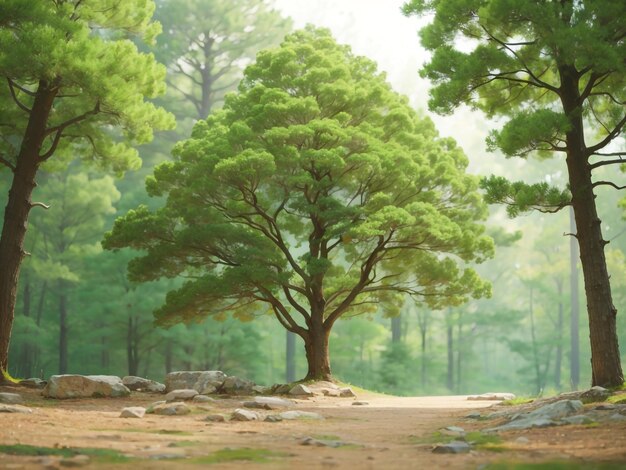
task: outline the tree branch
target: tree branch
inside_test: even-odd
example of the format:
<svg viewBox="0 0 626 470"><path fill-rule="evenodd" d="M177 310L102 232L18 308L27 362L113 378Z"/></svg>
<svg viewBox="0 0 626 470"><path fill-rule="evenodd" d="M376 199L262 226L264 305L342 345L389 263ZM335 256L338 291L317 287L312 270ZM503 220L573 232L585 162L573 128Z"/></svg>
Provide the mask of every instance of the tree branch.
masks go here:
<svg viewBox="0 0 626 470"><path fill-rule="evenodd" d="M15 92L14 85L13 81L9 78L7 78L7 80L12 98L19 108L27 113L31 113L33 111L32 110L19 101Z"/></svg>
<svg viewBox="0 0 626 470"><path fill-rule="evenodd" d="M1 156L0 157L0 163L1 163L7 167L13 172L15 172L15 166L10 162Z"/></svg>
<svg viewBox="0 0 626 470"><path fill-rule="evenodd" d="M596 168L608 165L626 163L626 160L621 156L620 157L620 158L612 160L606 160L597 162L588 166L592 170ZM604 154L604 156L623 155L626 155L626 153L621 153L617 152L619 153L608 154ZM602 155L600 154L594 154L597 155Z"/></svg>
<svg viewBox="0 0 626 470"><path fill-rule="evenodd" d="M615 138L620 134L622 129L626 123L626 114L611 132L601 141L595 145L587 148L586 155L588 157L594 154L599 150L603 148L611 142Z"/></svg>
<svg viewBox="0 0 626 470"><path fill-rule="evenodd" d="M610 186L618 190L626 189L626 185L622 186L618 186L618 185L612 182L608 181L600 181L593 183L592 187L594 188L598 186L604 186L602 185Z"/></svg>
<svg viewBox="0 0 626 470"><path fill-rule="evenodd" d="M56 133L52 143L47 152L40 156L40 162L44 162L52 156L56 150L63 134L63 132L67 127L85 120L90 116L98 114L100 111L100 102L98 101L93 109L46 130L46 135Z"/></svg>

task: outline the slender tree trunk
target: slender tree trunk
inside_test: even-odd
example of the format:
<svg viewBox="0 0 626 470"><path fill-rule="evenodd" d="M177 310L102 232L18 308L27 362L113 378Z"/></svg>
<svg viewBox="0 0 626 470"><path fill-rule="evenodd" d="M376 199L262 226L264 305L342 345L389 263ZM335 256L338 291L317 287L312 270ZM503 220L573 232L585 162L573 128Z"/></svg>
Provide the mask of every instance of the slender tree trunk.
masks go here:
<svg viewBox="0 0 626 470"><path fill-rule="evenodd" d="M168 374L173 371L172 370L173 353L172 349L172 340L168 339L165 346L164 359L165 370L166 374Z"/></svg>
<svg viewBox="0 0 626 470"><path fill-rule="evenodd" d="M42 79L39 84L15 166L12 182L4 215L2 230L0 239L0 373L7 371L10 338L13 325L19 275L22 260L25 255L24 244L29 213L32 206L31 195L36 185L35 178L40 163L40 153L46 134L47 121L58 89ZM0 375L0 382L5 378Z"/></svg>
<svg viewBox="0 0 626 470"><path fill-rule="evenodd" d="M32 377L32 371L33 365L32 361L33 355L33 346L31 340L34 336L34 332L28 331L24 342L21 344L17 368L15 369L20 377ZM30 276L25 276L24 283L24 288L22 294L22 298L23 306L22 310L24 317L30 317L31 313L31 287Z"/></svg>
<svg viewBox="0 0 626 470"><path fill-rule="evenodd" d="M420 381L422 389L424 389L426 385L427 381L427 356L426 358L427 345L428 314L424 311L417 310L417 314L418 320L418 325L420 330L421 346L421 370Z"/></svg>
<svg viewBox="0 0 626 470"><path fill-rule="evenodd" d="M542 393L543 388L541 374L539 358L538 346L536 338L536 332L534 318L534 312L533 289L534 288L530 287L529 292L529 315L530 319L531 333L533 360L535 371L536 381L536 392L538 395Z"/></svg>
<svg viewBox="0 0 626 470"><path fill-rule="evenodd" d="M557 280L558 306L558 315L556 329L557 327L557 341L555 363L555 371L554 380L556 389L560 391L561 387L561 374L563 350L563 337L564 317L563 294L563 281L560 279Z"/></svg>
<svg viewBox="0 0 626 470"><path fill-rule="evenodd" d="M296 340L296 335L290 331L286 331L286 372L285 379L287 383L295 382L296 378L295 358Z"/></svg>
<svg viewBox="0 0 626 470"><path fill-rule="evenodd" d="M559 70L561 81L561 98L564 110L571 126L566 134L567 164L576 228L588 310L591 350L592 385L610 387L621 386L624 380L621 365L616 326L617 311L613 303L604 250L606 243L602 236L601 223L597 213L592 177L585 144L582 112L579 102L579 72L572 66L560 66Z"/></svg>
<svg viewBox="0 0 626 470"><path fill-rule="evenodd" d="M393 317L392 316L391 321L392 343L396 344L402 341L402 332L401 315L397 316Z"/></svg>
<svg viewBox="0 0 626 470"><path fill-rule="evenodd" d="M579 280L577 261L579 257L577 240L572 235L570 238L570 306L571 310L570 319L570 385L573 390L577 390L579 385L580 377L580 369L579 358L580 354L579 337ZM570 207L570 230L573 235L576 231L575 222L573 210Z"/></svg>
<svg viewBox="0 0 626 470"><path fill-rule="evenodd" d="M451 318L449 318L447 328L447 381L446 385L449 391L452 392L454 391L454 347L453 330L453 326L451 323Z"/></svg>
<svg viewBox="0 0 626 470"><path fill-rule="evenodd" d="M60 280L58 285L59 293L59 374L66 374L68 370L68 323L67 296L64 281Z"/></svg>
<svg viewBox="0 0 626 470"><path fill-rule="evenodd" d="M308 370L305 380L332 380L329 355L329 337L330 329L326 330L323 325L321 315L312 315L312 322L307 335L304 339L305 343L305 351L307 360Z"/></svg>
<svg viewBox="0 0 626 470"><path fill-rule="evenodd" d="M457 328L457 353L456 376L456 385L455 389L457 394L461 394L462 370L462 355L463 335L461 319L460 314L459 316Z"/></svg>
<svg viewBox="0 0 626 470"><path fill-rule="evenodd" d="M128 375L137 376L139 369L139 365L138 342L139 342L138 335L137 319L132 316L134 315L129 315L127 329L127 353Z"/></svg>

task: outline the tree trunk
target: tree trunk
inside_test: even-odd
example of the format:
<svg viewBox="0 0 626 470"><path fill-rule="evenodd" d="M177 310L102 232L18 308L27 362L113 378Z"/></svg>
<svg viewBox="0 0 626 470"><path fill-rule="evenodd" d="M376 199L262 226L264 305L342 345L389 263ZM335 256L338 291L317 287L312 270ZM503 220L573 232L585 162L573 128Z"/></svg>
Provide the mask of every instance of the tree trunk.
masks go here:
<svg viewBox="0 0 626 470"><path fill-rule="evenodd" d="M47 120L58 89L42 79L39 84L15 166L12 182L4 215L2 230L0 237L0 303L0 374L7 372L10 337L13 325L19 275L22 260L25 255L24 244L29 213L32 206L31 195L36 185L35 178L40 162L40 153L46 134ZM0 375L0 382L4 379Z"/></svg>
<svg viewBox="0 0 626 470"><path fill-rule="evenodd" d="M34 333L28 329L25 340L21 345L18 362L18 365L15 369L19 377L23 377L25 378L32 377L33 363L33 348L31 340L34 336ZM31 313L31 287L30 276L26 276L24 283L24 289L22 295L23 308L22 310L24 317L30 317Z"/></svg>
<svg viewBox="0 0 626 470"><path fill-rule="evenodd" d="M451 318L448 319L447 334L447 387L450 392L453 392L454 388L454 352L453 331L453 327L451 323Z"/></svg>
<svg viewBox="0 0 626 470"><path fill-rule="evenodd" d="M392 317L391 320L392 344L396 344L402 341L402 332L401 317L399 314L398 316Z"/></svg>
<svg viewBox="0 0 626 470"><path fill-rule="evenodd" d="M570 306L571 310L570 319L570 385L573 390L577 390L579 385L580 377L580 369L579 358L580 354L579 337L579 289L577 260L579 256L577 240L572 235L570 238ZM573 235L576 231L573 209L570 209L570 230Z"/></svg>
<svg viewBox="0 0 626 470"><path fill-rule="evenodd" d="M462 370L462 360L463 332L461 318L461 314L459 314L457 329L457 353L456 376L456 385L455 389L457 394L461 394Z"/></svg>
<svg viewBox="0 0 626 470"><path fill-rule="evenodd" d="M616 326L617 311L613 303L609 278L604 251L605 241L602 236L601 225L597 212L591 172L584 137L584 129L579 88L580 75L574 66L559 66L561 84L561 99L570 127L566 135L567 158L566 159L575 221L586 295L590 334L591 350L592 386L616 387L622 385L624 380L621 365Z"/></svg>
<svg viewBox="0 0 626 470"><path fill-rule="evenodd" d="M325 330L321 322L313 322L306 338L304 338L305 344L305 351L307 360L308 370L305 380L319 380L332 381L329 354L329 336L330 330Z"/></svg>
<svg viewBox="0 0 626 470"><path fill-rule="evenodd" d="M128 375L134 376L138 376L139 364L138 341L139 343L138 333L137 320L129 313L127 329L127 353Z"/></svg>
<svg viewBox="0 0 626 470"><path fill-rule="evenodd" d="M59 293L59 370L58 374L66 374L68 370L68 336L67 313L68 315L67 306L67 295L65 290L64 281L60 280L58 285Z"/></svg>
<svg viewBox="0 0 626 470"><path fill-rule="evenodd" d="M285 379L287 383L295 382L296 378L295 356L296 342L296 335L290 331L286 331L286 372Z"/></svg>
<svg viewBox="0 0 626 470"><path fill-rule="evenodd" d="M563 335L564 317L563 294L563 284L562 279L558 279L557 282L558 304L557 333L557 342L555 364L555 371L554 380L557 391L561 391L561 374L563 350Z"/></svg>
<svg viewBox="0 0 626 470"><path fill-rule="evenodd" d="M173 366L172 368L173 356L173 350L172 343L173 343L172 339L167 340L165 347L164 358L165 371L167 375L168 374L172 372Z"/></svg>

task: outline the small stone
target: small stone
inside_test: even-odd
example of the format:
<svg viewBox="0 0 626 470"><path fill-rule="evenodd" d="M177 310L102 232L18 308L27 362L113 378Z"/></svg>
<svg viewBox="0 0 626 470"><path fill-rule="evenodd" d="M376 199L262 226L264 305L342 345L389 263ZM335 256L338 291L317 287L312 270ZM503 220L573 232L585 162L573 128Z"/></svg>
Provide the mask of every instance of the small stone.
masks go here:
<svg viewBox="0 0 626 470"><path fill-rule="evenodd" d="M351 388L347 387L339 389L339 393L340 397L347 398L357 397L356 396L356 395Z"/></svg>
<svg viewBox="0 0 626 470"><path fill-rule="evenodd" d="M134 391L148 392L157 393L161 393L165 391L165 385L161 383L148 379L140 377L134 376L126 376L122 378L122 382L129 390Z"/></svg>
<svg viewBox="0 0 626 470"><path fill-rule="evenodd" d="M272 387L258 385L254 385L252 388L252 392L253 392L260 395L264 395L271 394L272 392Z"/></svg>
<svg viewBox="0 0 626 470"><path fill-rule="evenodd" d="M177 389L179 390L174 390L166 394L165 397L166 402L171 402L190 399L194 398L199 393L194 389Z"/></svg>
<svg viewBox="0 0 626 470"><path fill-rule="evenodd" d="M148 414L150 414L154 413L154 410L157 406L166 404L166 401L162 400L160 401L158 401L154 402L147 407L146 412Z"/></svg>
<svg viewBox="0 0 626 470"><path fill-rule="evenodd" d="M475 420L481 419L482 415L478 412L472 412L466 415L465 414L465 418L470 419L477 419Z"/></svg>
<svg viewBox="0 0 626 470"><path fill-rule="evenodd" d="M21 395L14 393L0 393L0 403L9 404L18 404L23 403L23 399Z"/></svg>
<svg viewBox="0 0 626 470"><path fill-rule="evenodd" d="M48 382L40 378L27 378L29 379L24 379L20 381L20 385L25 386L31 388L43 389L46 385L47 383Z"/></svg>
<svg viewBox="0 0 626 470"><path fill-rule="evenodd" d="M626 416L623 415L619 413L614 413L608 418L612 421L624 421L626 420Z"/></svg>
<svg viewBox="0 0 626 470"><path fill-rule="evenodd" d="M452 441L451 443L438 445L432 450L433 453L444 454L453 454L468 453L472 447L466 442L460 441Z"/></svg>
<svg viewBox="0 0 626 470"><path fill-rule="evenodd" d="M255 397L253 400L247 401L243 403L244 407L251 408L267 409L268 410L280 409L293 407L296 404L292 401L276 397L261 397Z"/></svg>
<svg viewBox="0 0 626 470"><path fill-rule="evenodd" d="M342 395L341 394L340 390L336 389L328 388L322 388L318 390L320 390L324 396L335 397L339 397Z"/></svg>
<svg viewBox="0 0 626 470"><path fill-rule="evenodd" d="M0 413L32 413L32 409L29 408L24 406L18 405L0 405Z"/></svg>
<svg viewBox="0 0 626 470"><path fill-rule="evenodd" d="M343 445L343 443L339 441L315 439L311 437L306 437L299 443L302 445L308 446L327 447L331 447L335 448Z"/></svg>
<svg viewBox="0 0 626 470"><path fill-rule="evenodd" d="M219 391L230 395L249 395L253 393L252 388L255 384L253 382L233 376L226 378L223 383Z"/></svg>
<svg viewBox="0 0 626 470"><path fill-rule="evenodd" d="M120 415L121 418L143 418L146 412L146 409L142 407L127 407L122 409L122 411Z"/></svg>
<svg viewBox="0 0 626 470"><path fill-rule="evenodd" d="M531 441L527 438L522 436L517 438L516 438L514 442L517 444L522 444L522 445L531 443L529 442Z"/></svg>
<svg viewBox="0 0 626 470"><path fill-rule="evenodd" d="M580 394L580 400L584 403L590 403L595 402L604 401L611 395L610 391L603 387L595 386L590 389Z"/></svg>
<svg viewBox="0 0 626 470"><path fill-rule="evenodd" d="M269 415L263 420L266 422L270 422L272 423L279 422L283 421L283 418L281 416L277 415Z"/></svg>
<svg viewBox="0 0 626 470"><path fill-rule="evenodd" d="M259 419L259 415L252 411L244 409L237 409L232 413L231 420L238 421L254 421Z"/></svg>
<svg viewBox="0 0 626 470"><path fill-rule="evenodd" d="M306 386L302 384L298 384L293 387L288 391L289 395L298 396L303 396L310 397L314 395L312 391Z"/></svg>
<svg viewBox="0 0 626 470"><path fill-rule="evenodd" d="M593 408L594 410L601 411L615 410L617 407L616 405L612 404L602 404Z"/></svg>
<svg viewBox="0 0 626 470"><path fill-rule="evenodd" d="M173 402L171 403L160 404L153 407L153 412L158 415L172 416L176 416L189 414L191 410L185 403L181 402Z"/></svg>
<svg viewBox="0 0 626 470"><path fill-rule="evenodd" d="M214 415L209 415L204 418L204 421L215 422L224 422L227 420L226 419L223 415L217 414L212 414Z"/></svg>
<svg viewBox="0 0 626 470"><path fill-rule="evenodd" d="M484 400L491 400L498 401L511 400L516 398L515 394L511 393L503 392L491 392L478 395L472 395L467 397L467 400L475 400L479 401Z"/></svg>
<svg viewBox="0 0 626 470"><path fill-rule="evenodd" d="M314 420L324 419L323 415L313 412L309 412L296 410L289 411L283 412L278 415L283 419L287 420L302 419L316 419Z"/></svg>
<svg viewBox="0 0 626 470"><path fill-rule="evenodd" d="M369 405L369 402L365 401L353 401L352 404L354 406L364 406Z"/></svg>
<svg viewBox="0 0 626 470"><path fill-rule="evenodd" d="M211 397L209 397L205 395L200 395L198 394L193 397L192 401L196 403L204 403L215 402L215 399Z"/></svg>
<svg viewBox="0 0 626 470"><path fill-rule="evenodd" d="M460 427L456 426L448 426L441 431L442 433L447 435L454 436L462 437L466 434L464 429Z"/></svg>

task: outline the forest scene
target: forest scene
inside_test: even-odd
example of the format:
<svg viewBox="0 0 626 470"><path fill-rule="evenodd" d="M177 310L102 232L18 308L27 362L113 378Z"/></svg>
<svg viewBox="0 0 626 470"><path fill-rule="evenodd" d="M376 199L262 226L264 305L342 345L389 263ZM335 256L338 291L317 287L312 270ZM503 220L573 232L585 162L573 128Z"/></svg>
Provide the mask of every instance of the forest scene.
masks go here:
<svg viewBox="0 0 626 470"><path fill-rule="evenodd" d="M326 468L617 469L626 466L626 392L622 367L626 329L626 3L609 0L149 0L0 0L0 204L3 208L0 253L0 468L179 468L209 465L215 468Z"/></svg>

